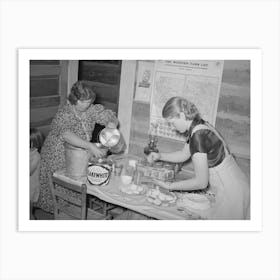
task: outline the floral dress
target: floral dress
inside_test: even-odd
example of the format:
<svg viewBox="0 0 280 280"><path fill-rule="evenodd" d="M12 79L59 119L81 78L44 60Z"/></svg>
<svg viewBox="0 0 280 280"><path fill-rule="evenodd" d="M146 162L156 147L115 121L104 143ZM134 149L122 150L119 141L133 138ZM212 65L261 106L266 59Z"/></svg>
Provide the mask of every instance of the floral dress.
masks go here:
<svg viewBox="0 0 280 280"><path fill-rule="evenodd" d="M45 211L53 213L53 202L50 187L49 176L58 170L65 168L64 141L63 134L68 131L73 133L84 140L90 141L90 139L96 123L107 126L106 125L110 122L117 124L118 122L114 112L105 108L99 104L93 104L82 114L78 115L73 105L67 104L61 107L60 107L52 122L50 131L41 150L40 184L40 194L38 203L36 205Z"/></svg>

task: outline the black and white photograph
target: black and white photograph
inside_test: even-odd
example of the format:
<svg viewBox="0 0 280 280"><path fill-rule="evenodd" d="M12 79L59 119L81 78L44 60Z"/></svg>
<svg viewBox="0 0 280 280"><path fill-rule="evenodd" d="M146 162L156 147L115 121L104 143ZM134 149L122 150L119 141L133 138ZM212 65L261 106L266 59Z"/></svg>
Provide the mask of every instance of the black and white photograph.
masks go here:
<svg viewBox="0 0 280 280"><path fill-rule="evenodd" d="M48 57L60 57L64 50L19 49L19 82L22 86L21 96L29 95L29 123L20 118L29 131L29 151L22 149L29 154L29 179L21 170L22 177L30 180L29 189L20 189L19 203L23 208L19 216L20 230L42 228L41 224L36 228L36 221L71 220L87 220L89 228L93 221L105 220L110 230L125 229L118 221L136 222L136 226L129 230L143 229L141 219L147 225L162 231L164 223L159 224L159 219L166 222L176 220L178 229L196 229L217 230L217 226L202 224L206 221L217 221L220 229L227 230L222 221L236 221L244 224L233 224L229 229L242 230L245 224L253 230L260 226L261 216L257 213L261 209L259 200L260 184L253 179L254 189L251 190L251 172L257 166L251 165L251 136L252 116L259 108L261 98L257 78L260 73L260 49L236 50L183 50L177 51L177 59L169 59L175 50L161 50L164 59L141 59L141 55L152 57L159 50L130 50L130 55L140 59L104 59L113 54L118 57L123 50L88 50L87 57L96 57L103 53L103 59L54 59L42 59ZM141 88L142 81L149 71L149 87ZM74 58L82 50L68 50ZM226 59L210 59L218 53ZM202 59L179 59L182 57L202 57ZM61 230L57 222L52 229ZM22 112L26 112L26 106L21 106ZM257 206L252 210L251 202ZM252 144L257 145L257 137Z"/></svg>
<svg viewBox="0 0 280 280"><path fill-rule="evenodd" d="M226 60L222 61L206 60L181 60L145 61L153 72L154 79L148 97L145 92L143 102L138 91L138 101L134 101L135 91L134 84L141 84L147 75L145 70L141 81L133 80L133 76L138 77L139 66L143 61L113 60L53 60L30 60L30 219L37 219L146 220L152 219L165 220L179 219L250 220L250 60Z"/></svg>
<svg viewBox="0 0 280 280"><path fill-rule="evenodd" d="M207 280L279 280L280 238L280 178L279 174L280 162L280 97L279 93L280 51L280 2L276 0L73 0L0 0L0 123L1 127L0 224L0 279L11 280Z"/></svg>

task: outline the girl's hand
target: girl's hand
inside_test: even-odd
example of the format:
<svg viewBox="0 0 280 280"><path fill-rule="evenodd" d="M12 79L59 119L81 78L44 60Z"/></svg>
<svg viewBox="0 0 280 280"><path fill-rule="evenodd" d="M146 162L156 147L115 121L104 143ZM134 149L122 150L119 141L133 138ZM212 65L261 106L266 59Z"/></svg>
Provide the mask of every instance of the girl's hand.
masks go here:
<svg viewBox="0 0 280 280"><path fill-rule="evenodd" d="M88 147L88 151L89 149L90 154L97 158L100 158L105 156L106 155L106 151L102 149L98 148L96 144L89 142Z"/></svg>
<svg viewBox="0 0 280 280"><path fill-rule="evenodd" d="M160 153L151 152L147 157L147 161L150 163L154 163L152 162L157 161L161 158Z"/></svg>

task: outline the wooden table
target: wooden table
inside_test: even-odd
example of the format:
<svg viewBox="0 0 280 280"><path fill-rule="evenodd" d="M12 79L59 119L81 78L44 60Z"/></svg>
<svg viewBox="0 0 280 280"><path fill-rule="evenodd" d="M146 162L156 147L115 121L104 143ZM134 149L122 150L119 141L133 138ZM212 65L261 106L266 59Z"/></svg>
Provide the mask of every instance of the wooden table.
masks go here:
<svg viewBox="0 0 280 280"><path fill-rule="evenodd" d="M112 174L110 180L108 184L104 186L95 186L89 183L86 178L79 181L74 180L70 178L65 175L65 170L61 170L54 173L54 176L65 181L73 183L85 183L87 186L87 193L96 197L104 201L127 208L153 218L163 220L172 220L193 219L197 218L190 212L184 211L176 206L176 204L169 206L158 206L151 203L147 201L145 193L137 195L133 194L127 194L122 192L120 188L123 184L120 176Z"/></svg>

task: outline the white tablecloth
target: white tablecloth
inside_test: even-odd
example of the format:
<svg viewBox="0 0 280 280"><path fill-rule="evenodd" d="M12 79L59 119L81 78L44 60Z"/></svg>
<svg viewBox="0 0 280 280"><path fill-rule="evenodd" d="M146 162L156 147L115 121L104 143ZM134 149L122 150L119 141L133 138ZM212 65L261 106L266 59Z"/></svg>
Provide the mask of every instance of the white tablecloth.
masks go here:
<svg viewBox="0 0 280 280"><path fill-rule="evenodd" d="M154 218L164 220L168 220L197 219L197 216L190 212L185 209L181 209L175 204L168 206L158 206L151 203L147 201L145 193L137 195L135 194L127 194L122 192L120 188L123 184L120 177L112 174L108 185L102 186L95 186L88 182L86 178L77 181L70 178L65 175L65 170L61 170L54 173L54 177L55 176L65 181L73 183L85 183L87 186L87 193L107 202L124 207L143 214ZM126 157L126 162L129 157Z"/></svg>
<svg viewBox="0 0 280 280"><path fill-rule="evenodd" d="M86 183L87 187L87 193L107 202L124 207L143 214L157 219L166 220L196 219L197 217L190 212L183 211L179 211L176 204L169 206L157 206L147 201L145 194L139 195L132 195L121 192L120 187L122 184L120 177L112 176L110 181L108 185L104 186L94 186L85 180L80 181L76 181L66 176L65 175L65 170L61 170L54 173L54 177L55 176L65 181L73 183Z"/></svg>

